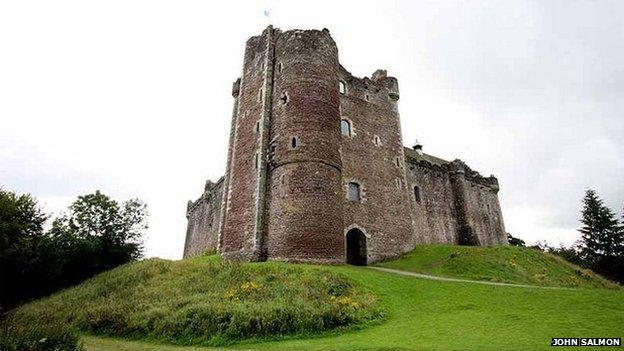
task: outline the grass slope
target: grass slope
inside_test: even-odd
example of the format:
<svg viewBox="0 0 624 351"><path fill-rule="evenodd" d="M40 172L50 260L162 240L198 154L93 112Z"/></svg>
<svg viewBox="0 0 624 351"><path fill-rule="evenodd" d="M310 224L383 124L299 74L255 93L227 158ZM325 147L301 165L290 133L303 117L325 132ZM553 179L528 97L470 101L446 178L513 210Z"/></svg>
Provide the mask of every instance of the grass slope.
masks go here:
<svg viewBox="0 0 624 351"><path fill-rule="evenodd" d="M427 245L421 245L398 259L377 264L380 266L402 270L441 276L497 282L513 283L546 286L553 286L583 288L618 288L618 285L591 272L569 263L558 257L529 248L504 246L482 247Z"/></svg>
<svg viewBox="0 0 624 351"><path fill-rule="evenodd" d="M356 300L360 298L371 299L365 291L373 292L380 306L371 309L385 311L385 320L381 323L368 323L365 328L332 329L315 335L298 334L277 340L248 340L228 345L228 349L287 350L370 350L549 350L551 337L597 337L601 336L624 337L624 291L620 289L580 289L560 290L499 286L428 280L376 271L363 267L341 266L313 266L271 262L240 265L236 268L253 275L263 271L304 273L322 277L349 277L349 289ZM149 342L86 336L83 340L88 351L138 350L175 351L206 351L206 348L182 347ZM28 306L35 314L48 312L43 306L68 294L75 288L40 303ZM256 300L259 312L273 307L270 300ZM120 287L120 297L132 298L135 293ZM191 285L191 279L216 279L195 277L182 280ZM74 301L65 304L63 308L79 305ZM205 270L201 273L215 275L215 271ZM292 293L285 300L290 301L296 298ZM307 284L319 284L319 280L312 280ZM108 289L98 292L106 297ZM164 291L164 296L170 295L172 291ZM190 274L184 270L175 273ZM553 264L564 264L557 260ZM321 301L329 300L326 295ZM565 271L569 268L557 268ZM181 279L170 276L166 278Z"/></svg>
<svg viewBox="0 0 624 351"><path fill-rule="evenodd" d="M332 333L313 338L301 338L230 346L234 349L339 351L354 350L498 350L551 350L550 341L552 337L611 336L624 337L624 292L620 290L598 289L558 290L510 287L427 280L380 272L361 267L337 266L325 268L332 272L346 275L373 290L382 302L389 316L384 322L364 328L342 333ZM207 349L179 348L170 346L89 337L84 340L88 351L138 350L173 351L198 351Z"/></svg>
<svg viewBox="0 0 624 351"><path fill-rule="evenodd" d="M287 265L278 263L254 264L232 264L213 256L183 261L171 261L152 259L123 266L100 275L80 285L50 297L19 308L13 315L14 325L68 325L91 334L157 340L180 344L220 345L247 340L288 335L307 335L369 322L381 316L379 305L371 294L360 288L344 275L310 266Z"/></svg>

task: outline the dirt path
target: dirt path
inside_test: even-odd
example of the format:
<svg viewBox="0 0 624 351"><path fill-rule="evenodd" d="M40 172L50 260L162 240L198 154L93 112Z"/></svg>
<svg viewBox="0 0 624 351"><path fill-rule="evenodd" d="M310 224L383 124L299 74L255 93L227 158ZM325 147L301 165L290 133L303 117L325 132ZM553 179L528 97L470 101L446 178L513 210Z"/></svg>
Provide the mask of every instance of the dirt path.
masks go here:
<svg viewBox="0 0 624 351"><path fill-rule="evenodd" d="M408 276L425 279L454 282L469 283L488 285L513 287L526 288L549 289L554 290L577 290L574 288L545 286L532 285L495 282L482 281L456 278L443 277L424 274L381 267L373 266L368 266L368 268L388 273Z"/></svg>

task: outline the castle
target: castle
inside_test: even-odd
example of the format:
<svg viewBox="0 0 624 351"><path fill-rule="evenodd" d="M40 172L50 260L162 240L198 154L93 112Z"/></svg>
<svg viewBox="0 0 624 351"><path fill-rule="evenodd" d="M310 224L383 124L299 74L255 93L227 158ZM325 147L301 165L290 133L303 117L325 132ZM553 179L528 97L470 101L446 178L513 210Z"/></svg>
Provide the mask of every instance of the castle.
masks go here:
<svg viewBox="0 0 624 351"><path fill-rule="evenodd" d="M449 162L422 152L421 144L408 149L403 146L398 108L399 92L397 79L378 69L370 78L355 78L339 63L337 46L327 30L296 30L282 31L269 26L262 34L247 40L242 76L232 86L233 105L228 156L225 176L215 183L208 181L201 197L187 207L188 225L184 250L184 258L216 250L225 257L238 260L279 260L322 263L348 263L361 265L396 256L412 249L418 244L506 245L507 241L498 196L499 187L496 177L483 177L459 160Z"/></svg>

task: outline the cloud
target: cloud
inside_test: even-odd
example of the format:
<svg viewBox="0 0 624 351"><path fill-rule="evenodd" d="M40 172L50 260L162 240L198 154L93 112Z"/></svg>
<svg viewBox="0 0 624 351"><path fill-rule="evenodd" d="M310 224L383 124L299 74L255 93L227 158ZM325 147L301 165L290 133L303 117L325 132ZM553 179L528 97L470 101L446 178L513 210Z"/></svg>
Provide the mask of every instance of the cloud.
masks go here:
<svg viewBox="0 0 624 351"><path fill-rule="evenodd" d="M584 2L534 1L404 1L314 2L272 1L254 2L232 1L217 6L197 0L182 3L109 1L101 4L75 1L43 2L4 2L0 4L0 104L0 185L14 190L33 193L55 211L67 206L76 195L99 189L120 200L138 196L149 204L151 225L146 246L148 256L181 257L184 238L186 202L199 196L206 178L217 180L224 172L232 104L230 85L240 75L245 41L266 27L264 12L270 9L272 24L282 28L329 28L339 47L341 63L356 75L365 76L382 67L399 79L401 94L400 107L405 144L418 137L428 152L447 159L460 158L484 174L496 173L502 186L500 196L508 231L530 242L540 239L571 242L575 239L580 202L585 188L594 187L612 208L620 211L624 197L624 167L620 159L624 151L624 5L617 1Z"/></svg>

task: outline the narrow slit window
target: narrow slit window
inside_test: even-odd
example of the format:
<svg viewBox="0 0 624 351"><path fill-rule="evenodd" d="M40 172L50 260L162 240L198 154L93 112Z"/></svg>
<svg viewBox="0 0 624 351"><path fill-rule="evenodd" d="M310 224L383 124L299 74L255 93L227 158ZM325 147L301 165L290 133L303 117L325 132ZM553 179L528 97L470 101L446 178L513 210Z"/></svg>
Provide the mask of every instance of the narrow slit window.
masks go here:
<svg viewBox="0 0 624 351"><path fill-rule="evenodd" d="M342 96L343 95L346 93L346 85L343 81L339 81L339 92Z"/></svg>
<svg viewBox="0 0 624 351"><path fill-rule="evenodd" d="M258 101L262 101L263 95L263 90L262 87L259 91L258 96Z"/></svg>
<svg viewBox="0 0 624 351"><path fill-rule="evenodd" d="M278 62L277 67L277 71L281 73L282 71L282 63L280 62Z"/></svg>
<svg viewBox="0 0 624 351"><path fill-rule="evenodd" d="M254 164L254 168L257 169L258 167L258 155L259 154L255 153L253 159Z"/></svg>
<svg viewBox="0 0 624 351"><path fill-rule="evenodd" d="M414 197L416 202L420 203L421 201L421 192L419 187L418 186L414 186L413 191L414 189Z"/></svg>
<svg viewBox="0 0 624 351"><path fill-rule="evenodd" d="M369 95L367 94L365 94L365 101L369 101Z"/></svg>
<svg viewBox="0 0 624 351"><path fill-rule="evenodd" d="M400 178L396 178L395 181L395 182L397 189L400 189L402 186L402 180Z"/></svg>
<svg viewBox="0 0 624 351"><path fill-rule="evenodd" d="M257 133L259 132L260 128L260 122L258 122L260 121L256 122L254 131Z"/></svg>
<svg viewBox="0 0 624 351"><path fill-rule="evenodd" d="M349 184L348 182L348 187L347 192L348 200L354 202L360 202L361 199L360 186L358 183L354 182L350 182Z"/></svg>
<svg viewBox="0 0 624 351"><path fill-rule="evenodd" d="M284 92L280 98L280 100L282 105L286 105L288 102L288 96L286 92Z"/></svg>
<svg viewBox="0 0 624 351"><path fill-rule="evenodd" d="M342 120L341 121L341 131L342 135L347 136L351 136L351 125L349 121L345 119L344 119Z"/></svg>
<svg viewBox="0 0 624 351"><path fill-rule="evenodd" d="M297 137L292 137L291 140L291 147L292 149L296 149L299 145L299 141Z"/></svg>
<svg viewBox="0 0 624 351"><path fill-rule="evenodd" d="M377 146L381 146L381 140L379 136L375 135L374 138L374 144Z"/></svg>

